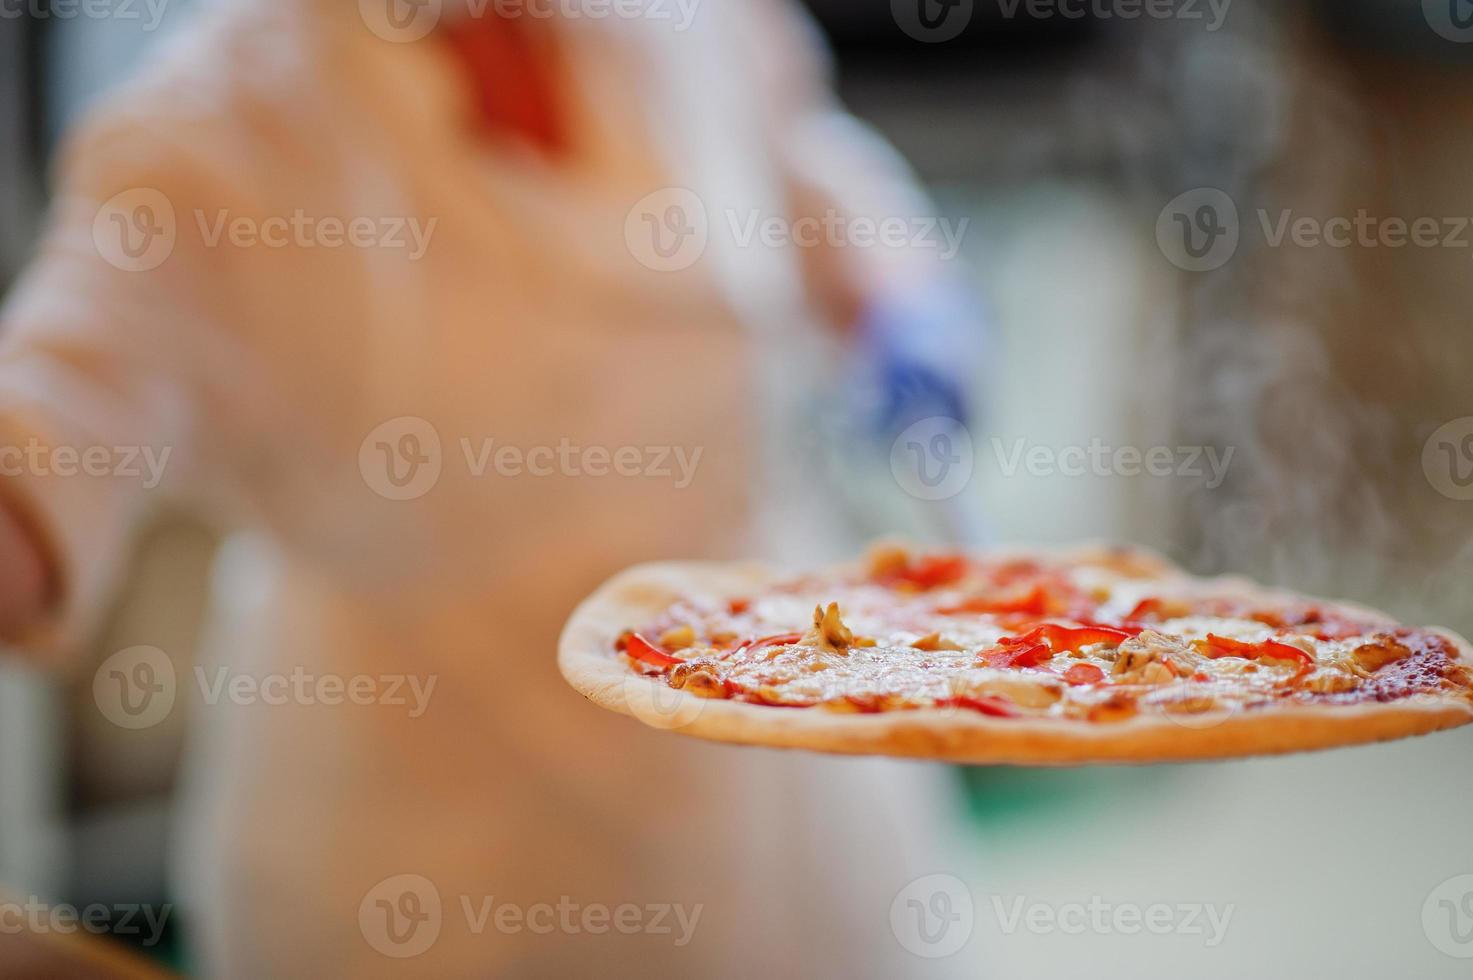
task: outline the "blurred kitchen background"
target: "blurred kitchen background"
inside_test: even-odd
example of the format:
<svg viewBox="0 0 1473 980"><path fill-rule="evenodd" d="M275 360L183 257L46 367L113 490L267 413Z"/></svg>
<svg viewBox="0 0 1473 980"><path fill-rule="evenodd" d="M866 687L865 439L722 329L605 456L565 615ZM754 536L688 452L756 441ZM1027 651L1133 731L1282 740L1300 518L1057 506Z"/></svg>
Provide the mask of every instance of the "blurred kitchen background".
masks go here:
<svg viewBox="0 0 1473 980"><path fill-rule="evenodd" d="M940 216L970 219L958 265L986 302L993 334L976 392L985 411L973 429L975 475L963 498L1003 542L1112 537L1155 546L1200 572L1230 571L1379 605L1400 616L1473 632L1473 502L1458 498L1473 462L1467 443L1428 446L1441 426L1473 414L1473 51L1458 1L1176 2L1173 17L1120 17L1140 4L963 2L951 15L969 19L954 39L921 41L898 28L900 5L823 0L812 5L836 48L842 91L851 108L892 140L931 186ZM1423 900L1448 877L1472 873L1473 735L1461 732L1387 746L1276 760L1134 770L968 771L975 822L978 931L965 951L981 977L1467 976L1468 965L1432 945ZM68 685L8 666L0 674L0 879L10 891L79 903L169 903L164 864L171 792L188 718L139 732L119 731L92 704L91 666L132 644L159 645L184 660L208 608L213 540L205 529L166 518L148 537L95 655ZM47 162L66 123L188 16L189 0L172 0L158 32L123 18L0 17L0 283L24 261L45 202ZM1039 902L1212 902L1235 910L1223 942L1209 948L1201 936L1005 933L991 897ZM1026 447L1209 447L1228 464L1218 483L1203 458L1200 475L1050 475L1006 466L1020 439ZM1461 240L1433 246L1274 242L1283 215L1323 220L1363 211L1380 219L1434 217L1445 236L1462 220ZM1202 271L1169 240L1180 195L1193 222L1202 187L1224 192L1236 208L1237 250ZM846 516L855 543L896 526L925 535L929 514L853 506ZM186 969L187 953L170 942L149 954Z"/></svg>

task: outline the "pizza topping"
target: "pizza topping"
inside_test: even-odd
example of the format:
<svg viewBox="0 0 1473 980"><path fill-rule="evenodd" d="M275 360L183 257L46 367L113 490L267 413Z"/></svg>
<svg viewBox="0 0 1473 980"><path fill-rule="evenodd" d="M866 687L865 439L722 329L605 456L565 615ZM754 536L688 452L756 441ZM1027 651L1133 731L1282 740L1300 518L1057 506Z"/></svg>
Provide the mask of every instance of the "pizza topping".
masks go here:
<svg viewBox="0 0 1473 980"><path fill-rule="evenodd" d="M1191 615L1191 607L1187 602L1180 600L1170 601L1157 597L1148 597L1137 603L1124 618L1133 621L1151 620L1159 621Z"/></svg>
<svg viewBox="0 0 1473 980"><path fill-rule="evenodd" d="M1352 704L1430 694L1468 697L1469 676L1456 645L1432 631L1397 627L1374 614L1232 584L1159 576L1147 582L1101 558L1066 564L1041 560L965 558L947 553L924 557L891 545L871 552L868 567L836 575L807 575L734 599L690 599L675 603L637 632L624 632L616 645L634 667L695 696L790 708L862 713L948 707L997 718L1060 717L1104 724L1146 713L1182 714L1267 707L1287 702Z"/></svg>
<svg viewBox="0 0 1473 980"><path fill-rule="evenodd" d="M942 699L937 702L937 707L959 707L976 711L982 714L997 717L1016 717L1019 713L1011 703L1003 698L983 696L975 697L962 695Z"/></svg>
<svg viewBox="0 0 1473 980"><path fill-rule="evenodd" d="M981 663L993 668L1022 668L1037 667L1051 659L1052 652L1046 643L1026 637L1005 637L994 649L983 652L980 656Z"/></svg>
<svg viewBox="0 0 1473 980"><path fill-rule="evenodd" d="M925 558L907 566L896 573L892 578L893 582L909 586L917 590L928 590L957 582L967 574L968 568L966 560L960 556L948 555Z"/></svg>
<svg viewBox="0 0 1473 980"><path fill-rule="evenodd" d="M682 662L672 669L669 676L670 687L688 691L697 696L705 698L724 698L728 696L727 686L718 663L708 659L702 659Z"/></svg>
<svg viewBox="0 0 1473 980"><path fill-rule="evenodd" d="M695 642L695 634L693 628L689 625L683 625L666 630L659 635L658 642L659 646L668 650L682 650L693 646Z"/></svg>
<svg viewBox="0 0 1473 980"><path fill-rule="evenodd" d="M1152 705L1169 714L1180 715L1199 715L1218 709L1220 705L1217 699L1209 695L1197 694L1188 694L1184 696L1173 696L1153 700Z"/></svg>
<svg viewBox="0 0 1473 980"><path fill-rule="evenodd" d="M646 664L663 669L677 665L683 662L680 658L675 657L651 643L641 635L637 633L631 633L626 636L624 650L631 658Z"/></svg>
<svg viewBox="0 0 1473 980"><path fill-rule="evenodd" d="M1084 716L1092 723L1108 723L1124 721L1135 716L1138 712L1137 702L1133 697L1121 692L1115 692L1103 701L1085 705Z"/></svg>
<svg viewBox="0 0 1473 980"><path fill-rule="evenodd" d="M1097 644L1115 647L1131 639L1133 634L1126 630L1094 625L1073 628L1052 624L1044 624L1025 634L1024 641L1033 638L1045 640L1054 652L1080 653L1084 648Z"/></svg>
<svg viewBox="0 0 1473 980"><path fill-rule="evenodd" d="M914 641L909 645L914 649L926 651L948 650L955 651L964 649L961 645L949 639L943 637L939 631L934 631Z"/></svg>
<svg viewBox="0 0 1473 980"><path fill-rule="evenodd" d="M1100 667L1089 663L1079 663L1069 667L1063 674L1064 680L1071 685L1082 685L1097 684L1104 681L1106 675Z"/></svg>
<svg viewBox="0 0 1473 980"><path fill-rule="evenodd" d="M950 615L967 613L982 614L1018 613L1041 616L1049 613L1051 604L1049 591L1040 583L1024 592L1002 597L983 596L970 598L938 609L939 613Z"/></svg>
<svg viewBox="0 0 1473 980"><path fill-rule="evenodd" d="M1204 640L1197 641L1197 648L1208 657L1214 659L1221 657L1238 657L1249 660L1260 659L1270 663L1287 664L1302 669L1312 670L1316 664L1314 658L1299 647L1275 640L1265 640L1254 644L1209 633Z"/></svg>
<svg viewBox="0 0 1473 980"><path fill-rule="evenodd" d="M1024 675L1008 673L981 674L957 683L954 697L981 697L1002 698L1017 706L1025 708L1046 708L1058 702L1062 696L1064 685L1057 679L1042 674Z"/></svg>
<svg viewBox="0 0 1473 980"><path fill-rule="evenodd" d="M1316 693L1341 693L1353 690L1360 685L1360 680L1352 674L1333 669L1322 669L1309 676L1304 682L1304 688Z"/></svg>
<svg viewBox="0 0 1473 980"><path fill-rule="evenodd" d="M1351 655L1357 666L1372 674L1388 664L1403 660L1411 654L1410 650L1390 636L1379 636L1372 642L1358 646Z"/></svg>
<svg viewBox="0 0 1473 980"><path fill-rule="evenodd" d="M910 559L908 550L902 545L881 542L876 544L869 549L866 559L868 577L876 581L883 581L897 576L908 567Z"/></svg>
<svg viewBox="0 0 1473 980"><path fill-rule="evenodd" d="M803 638L803 634L795 633L778 634L757 639L738 647L730 656L737 659L746 653L766 647L775 647L786 646L798 643Z"/></svg>
<svg viewBox="0 0 1473 980"><path fill-rule="evenodd" d="M1170 658L1185 652L1184 643L1152 630L1144 630L1136 636L1128 639L1118 647L1112 670L1116 683L1154 685L1169 683L1177 677L1179 672Z"/></svg>
<svg viewBox="0 0 1473 980"><path fill-rule="evenodd" d="M1122 651L1122 655L1116 662L1113 672L1116 682L1126 684L1138 684L1151 686L1171 683L1177 676L1167 660L1153 659L1152 655L1139 651Z"/></svg>
<svg viewBox="0 0 1473 980"><path fill-rule="evenodd" d="M813 628L798 641L799 645L810 646L829 651L842 653L856 642L851 630L841 621L838 602L830 602L826 608L820 604L814 609Z"/></svg>

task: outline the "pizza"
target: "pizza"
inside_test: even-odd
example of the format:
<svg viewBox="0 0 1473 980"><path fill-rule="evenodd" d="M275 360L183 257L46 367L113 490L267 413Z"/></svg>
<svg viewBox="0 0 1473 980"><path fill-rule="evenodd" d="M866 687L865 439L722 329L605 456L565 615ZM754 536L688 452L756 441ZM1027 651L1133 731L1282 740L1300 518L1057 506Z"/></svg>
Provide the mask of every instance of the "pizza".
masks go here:
<svg viewBox="0 0 1473 980"><path fill-rule="evenodd" d="M1406 626L1372 609L1259 586L1242 578L1196 578L1142 549L1094 546L1065 551L923 552L884 543L855 563L797 574L753 564L671 563L638 566L612 579L578 609L565 630L558 655L563 674L576 689L600 705L685 734L736 743L977 763L1071 764L1213 758L1314 749L1397 738L1461 725L1473 719L1473 666L1467 641L1440 628Z"/></svg>

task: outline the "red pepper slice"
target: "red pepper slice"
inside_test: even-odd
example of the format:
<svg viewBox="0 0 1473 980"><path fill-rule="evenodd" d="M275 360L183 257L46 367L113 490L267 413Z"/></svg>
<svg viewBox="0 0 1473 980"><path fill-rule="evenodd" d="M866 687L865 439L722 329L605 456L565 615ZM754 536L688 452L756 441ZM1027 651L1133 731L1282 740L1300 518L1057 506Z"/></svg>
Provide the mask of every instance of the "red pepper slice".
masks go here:
<svg viewBox="0 0 1473 980"><path fill-rule="evenodd" d="M1159 618L1166 618L1164 600L1155 596L1141 600L1126 616L1127 620L1140 620L1150 616L1155 616Z"/></svg>
<svg viewBox="0 0 1473 980"><path fill-rule="evenodd" d="M1116 646L1131 638L1132 634L1125 630L1101 626L1067 627L1045 622L1020 635L1002 638L995 649L981 655L988 666L1004 668L1040 666L1057 652L1076 652L1083 647L1093 644L1111 644Z"/></svg>
<svg viewBox="0 0 1473 980"><path fill-rule="evenodd" d="M1046 615L1049 611L1049 592L1043 585L1035 585L1029 592L1020 597L1009 599L998 599L987 597L972 597L950 606L940 607L937 612L948 615L963 613L990 614L1022 613L1034 615Z"/></svg>
<svg viewBox="0 0 1473 980"><path fill-rule="evenodd" d="M1250 643L1208 633L1204 644L1206 656L1213 659L1225 656L1233 656L1248 659L1260 659L1265 658L1289 661L1298 665L1302 673L1314 669L1315 659L1295 646L1268 639L1258 643Z"/></svg>
<svg viewBox="0 0 1473 980"><path fill-rule="evenodd" d="M1080 663L1072 666L1064 672L1063 678L1068 684L1077 686L1082 685L1096 684L1104 681L1105 675L1102 669L1096 665L1087 663Z"/></svg>
<svg viewBox="0 0 1473 980"><path fill-rule="evenodd" d="M624 652L631 657L642 662L662 669L666 669L684 662L681 658L675 657L655 645L638 633L629 633L625 639Z"/></svg>
<svg viewBox="0 0 1473 980"><path fill-rule="evenodd" d="M990 576L997 585L1004 586L1040 576L1045 571L1042 565L1035 561L1023 559L1013 559L994 566L990 569Z"/></svg>
<svg viewBox="0 0 1473 980"><path fill-rule="evenodd" d="M1004 639L999 647L982 655L983 660L987 666L997 668L1016 668L1037 667L1051 658L1053 654L1048 645L1042 642L1028 643L1009 643L1008 639Z"/></svg>
<svg viewBox="0 0 1473 980"><path fill-rule="evenodd" d="M728 612L733 615L739 615L748 611L751 605L751 600L743 598L732 599L728 603Z"/></svg>
<svg viewBox="0 0 1473 980"><path fill-rule="evenodd" d="M1085 618L1077 620L1082 626L1105 629L1123 633L1130 637L1134 637L1151 627L1137 622L1127 621L1109 623Z"/></svg>
<svg viewBox="0 0 1473 980"><path fill-rule="evenodd" d="M773 645L789 645L799 642L804 634L800 633L786 633L768 636L746 642L740 645L723 659L739 656L750 651Z"/></svg>
<svg viewBox="0 0 1473 980"><path fill-rule="evenodd" d="M1076 652L1083 647L1092 644L1110 644L1116 646L1131 638L1132 634L1124 630L1100 626L1088 626L1073 628L1060 626L1055 624L1045 624L1036 628L1029 636L1037 633L1046 640L1055 652Z"/></svg>
<svg viewBox="0 0 1473 980"><path fill-rule="evenodd" d="M970 567L968 560L963 555L936 555L923 557L887 578L889 581L909 583L924 591L955 582L965 577Z"/></svg>
<svg viewBox="0 0 1473 980"><path fill-rule="evenodd" d="M1208 633L1203 644L1209 649L1204 651L1208 656L1214 659L1224 656L1237 656L1246 659L1253 659L1257 656L1255 644Z"/></svg>
<svg viewBox="0 0 1473 980"><path fill-rule="evenodd" d="M1018 717L1019 713L1011 703L1002 698L986 696L982 697L956 696L937 700L937 707L963 707L993 717Z"/></svg>

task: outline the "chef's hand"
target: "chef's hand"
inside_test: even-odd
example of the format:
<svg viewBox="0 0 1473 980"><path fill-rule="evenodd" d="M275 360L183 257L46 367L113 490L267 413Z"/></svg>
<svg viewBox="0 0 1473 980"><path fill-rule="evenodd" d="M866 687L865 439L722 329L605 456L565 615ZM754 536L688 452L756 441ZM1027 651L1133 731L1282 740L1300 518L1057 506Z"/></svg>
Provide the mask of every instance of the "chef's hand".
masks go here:
<svg viewBox="0 0 1473 980"><path fill-rule="evenodd" d="M41 548L34 535L4 501L0 498L0 639L14 639L42 618L51 599L52 577Z"/></svg>

